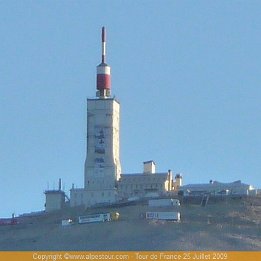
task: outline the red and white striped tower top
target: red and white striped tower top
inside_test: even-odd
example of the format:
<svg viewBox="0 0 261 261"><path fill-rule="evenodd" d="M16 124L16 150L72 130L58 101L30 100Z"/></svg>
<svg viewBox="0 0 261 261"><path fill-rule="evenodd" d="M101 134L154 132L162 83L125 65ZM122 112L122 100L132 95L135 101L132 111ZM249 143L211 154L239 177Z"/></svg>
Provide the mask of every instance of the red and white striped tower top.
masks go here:
<svg viewBox="0 0 261 261"><path fill-rule="evenodd" d="M97 97L102 98L106 98L110 97L111 82L110 71L110 65L109 67L106 63L106 34L105 27L102 27L102 62L97 67Z"/></svg>

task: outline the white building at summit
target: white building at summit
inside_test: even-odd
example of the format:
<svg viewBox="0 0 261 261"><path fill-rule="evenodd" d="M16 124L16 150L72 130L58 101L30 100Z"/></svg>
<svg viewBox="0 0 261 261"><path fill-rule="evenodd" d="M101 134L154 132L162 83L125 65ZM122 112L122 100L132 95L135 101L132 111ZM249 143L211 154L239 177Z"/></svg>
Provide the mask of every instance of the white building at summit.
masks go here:
<svg viewBox="0 0 261 261"><path fill-rule="evenodd" d="M84 187L80 189L72 188L70 192L70 203L71 207L81 205L90 206L102 203L113 203L117 201L117 182L120 177L121 169L119 147L120 104L115 98L111 98L111 94L110 90L111 86L110 73L110 68L106 63L105 59L106 41L105 29L103 26L102 31L102 60L101 64L97 66L97 85L96 98L90 99L87 100L87 153L85 162Z"/></svg>

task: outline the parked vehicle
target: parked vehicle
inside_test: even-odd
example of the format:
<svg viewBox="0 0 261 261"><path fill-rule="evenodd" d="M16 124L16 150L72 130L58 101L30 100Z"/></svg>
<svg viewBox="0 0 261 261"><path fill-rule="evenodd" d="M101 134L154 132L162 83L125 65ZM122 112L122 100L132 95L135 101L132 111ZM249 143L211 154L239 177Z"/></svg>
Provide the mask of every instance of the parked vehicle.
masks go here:
<svg viewBox="0 0 261 261"><path fill-rule="evenodd" d="M146 219L162 220L175 221L180 221L180 212L146 212Z"/></svg>
<svg viewBox="0 0 261 261"><path fill-rule="evenodd" d="M148 205L151 207L158 207L175 206L180 206L180 201L177 199L151 199L150 201L149 199Z"/></svg>
<svg viewBox="0 0 261 261"><path fill-rule="evenodd" d="M116 221L119 219L120 215L118 212L109 213L111 214L111 220Z"/></svg>
<svg viewBox="0 0 261 261"><path fill-rule="evenodd" d="M130 197L126 200L129 202L134 202L139 200L141 199L137 196L132 196L134 197Z"/></svg>
<svg viewBox="0 0 261 261"><path fill-rule="evenodd" d="M62 220L62 226L69 226L73 224L72 220L70 219L65 219L67 220Z"/></svg>
<svg viewBox="0 0 261 261"><path fill-rule="evenodd" d="M118 212L114 212L112 213L103 213L91 214L84 216L80 216L78 219L78 223L81 224L88 223L99 222L103 222L114 221L119 219L119 214Z"/></svg>

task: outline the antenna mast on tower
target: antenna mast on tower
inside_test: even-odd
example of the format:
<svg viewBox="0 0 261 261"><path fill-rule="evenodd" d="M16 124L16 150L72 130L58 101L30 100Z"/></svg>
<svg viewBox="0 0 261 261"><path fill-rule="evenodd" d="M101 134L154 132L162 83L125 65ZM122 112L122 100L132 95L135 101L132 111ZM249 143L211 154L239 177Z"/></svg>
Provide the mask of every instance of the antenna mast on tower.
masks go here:
<svg viewBox="0 0 261 261"><path fill-rule="evenodd" d="M110 66L106 64L106 32L105 27L102 27L102 36L101 34L102 42L102 62L97 67L97 84L96 88L97 88L96 96L101 99L109 98L111 94L111 83L110 70Z"/></svg>

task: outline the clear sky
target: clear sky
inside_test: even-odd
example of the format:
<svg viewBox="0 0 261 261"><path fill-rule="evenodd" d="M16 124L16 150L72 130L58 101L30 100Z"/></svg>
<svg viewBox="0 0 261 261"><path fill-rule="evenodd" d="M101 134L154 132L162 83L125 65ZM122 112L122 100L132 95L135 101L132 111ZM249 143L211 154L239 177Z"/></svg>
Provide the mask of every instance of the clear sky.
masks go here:
<svg viewBox="0 0 261 261"><path fill-rule="evenodd" d="M44 209L44 189L57 187L58 179L62 177L67 194L73 182L78 187L83 187L84 162L86 154L86 98L95 96L96 66L101 60L101 45L100 41L101 27L107 26L107 60L112 70L112 91L121 103L121 160L123 173L133 173L142 172L142 161L155 160L157 171L162 172L170 169L175 173L183 173L184 184L207 182L211 179L223 182L239 180L261 188L261 83L261 1L220 0L192 1L76 1L18 1L0 0L0 173L1 177L0 202L0 217L10 216L13 212L17 214Z"/></svg>

